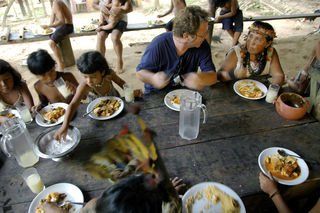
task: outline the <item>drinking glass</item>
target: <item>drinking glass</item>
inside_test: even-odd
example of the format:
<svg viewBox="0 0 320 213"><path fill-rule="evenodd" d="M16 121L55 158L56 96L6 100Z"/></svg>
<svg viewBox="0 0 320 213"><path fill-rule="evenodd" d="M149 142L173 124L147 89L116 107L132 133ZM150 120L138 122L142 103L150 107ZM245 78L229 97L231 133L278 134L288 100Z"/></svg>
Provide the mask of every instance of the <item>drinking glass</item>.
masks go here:
<svg viewBox="0 0 320 213"><path fill-rule="evenodd" d="M57 79L56 79L53 84L55 85L55 86L65 99L70 95L71 95L71 91L67 89L69 88L66 87L66 84L63 78L61 77Z"/></svg>
<svg viewBox="0 0 320 213"><path fill-rule="evenodd" d="M28 123L32 122L33 119L31 114L27 106L22 102L19 103L15 106L19 113L22 119L25 123Z"/></svg>
<svg viewBox="0 0 320 213"><path fill-rule="evenodd" d="M130 87L132 86L128 84L124 84L123 87L124 88L125 100L127 102L134 102L134 91L132 87Z"/></svg>
<svg viewBox="0 0 320 213"><path fill-rule="evenodd" d="M266 97L266 102L270 103L274 103L276 100L280 87L278 84L270 84L269 87Z"/></svg>
<svg viewBox="0 0 320 213"><path fill-rule="evenodd" d="M22 176L28 186L33 193L37 194L41 192L45 187L41 178L39 174L35 168L32 167L27 169L23 172Z"/></svg>

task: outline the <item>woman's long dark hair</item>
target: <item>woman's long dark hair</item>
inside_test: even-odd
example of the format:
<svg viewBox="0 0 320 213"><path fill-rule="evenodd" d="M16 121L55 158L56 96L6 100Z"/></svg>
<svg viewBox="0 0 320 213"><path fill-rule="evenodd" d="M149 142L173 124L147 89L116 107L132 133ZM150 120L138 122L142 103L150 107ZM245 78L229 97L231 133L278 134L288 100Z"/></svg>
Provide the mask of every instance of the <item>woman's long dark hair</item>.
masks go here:
<svg viewBox="0 0 320 213"><path fill-rule="evenodd" d="M12 75L14 83L14 89L17 86L21 86L22 82L22 78L20 73L13 68L7 61L0 59L0 75L2 75L8 72L9 73Z"/></svg>

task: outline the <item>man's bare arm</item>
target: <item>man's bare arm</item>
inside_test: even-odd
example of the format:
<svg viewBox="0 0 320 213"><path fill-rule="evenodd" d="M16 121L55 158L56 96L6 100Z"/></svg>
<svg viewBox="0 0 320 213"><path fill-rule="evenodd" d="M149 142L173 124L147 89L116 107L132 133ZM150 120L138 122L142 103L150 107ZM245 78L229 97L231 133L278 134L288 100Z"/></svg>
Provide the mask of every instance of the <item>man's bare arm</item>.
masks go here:
<svg viewBox="0 0 320 213"><path fill-rule="evenodd" d="M188 73L183 75L184 80L183 82L185 86L192 89L201 90L206 86L210 86L216 83L217 81L217 76L216 72L212 71L207 71L209 72L199 72L201 73L194 72Z"/></svg>
<svg viewBox="0 0 320 213"><path fill-rule="evenodd" d="M152 72L148 70L140 70L140 71L136 73L137 78L143 82L151 85L157 89L161 89L168 85L170 81L170 78L162 71L155 73Z"/></svg>

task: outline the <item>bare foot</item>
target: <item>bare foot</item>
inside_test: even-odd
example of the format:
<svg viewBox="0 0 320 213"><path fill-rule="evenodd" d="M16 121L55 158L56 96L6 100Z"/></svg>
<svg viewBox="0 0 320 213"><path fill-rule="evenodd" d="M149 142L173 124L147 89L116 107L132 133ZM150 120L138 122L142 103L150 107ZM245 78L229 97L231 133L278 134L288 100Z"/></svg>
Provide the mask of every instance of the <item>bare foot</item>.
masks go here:
<svg viewBox="0 0 320 213"><path fill-rule="evenodd" d="M125 70L123 69L116 69L116 73L119 74L121 74L125 72Z"/></svg>

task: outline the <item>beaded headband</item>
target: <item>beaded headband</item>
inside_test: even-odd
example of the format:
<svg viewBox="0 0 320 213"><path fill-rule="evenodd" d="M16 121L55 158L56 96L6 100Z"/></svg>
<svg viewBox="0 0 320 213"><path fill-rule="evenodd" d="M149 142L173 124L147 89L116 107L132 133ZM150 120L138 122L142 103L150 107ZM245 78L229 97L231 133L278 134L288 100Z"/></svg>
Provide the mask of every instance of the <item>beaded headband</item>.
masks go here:
<svg viewBox="0 0 320 213"><path fill-rule="evenodd" d="M276 31L272 30L261 28L254 26L250 26L249 28L249 32L253 32L257 33L261 35L267 36L272 38L276 38L277 37L275 32Z"/></svg>

